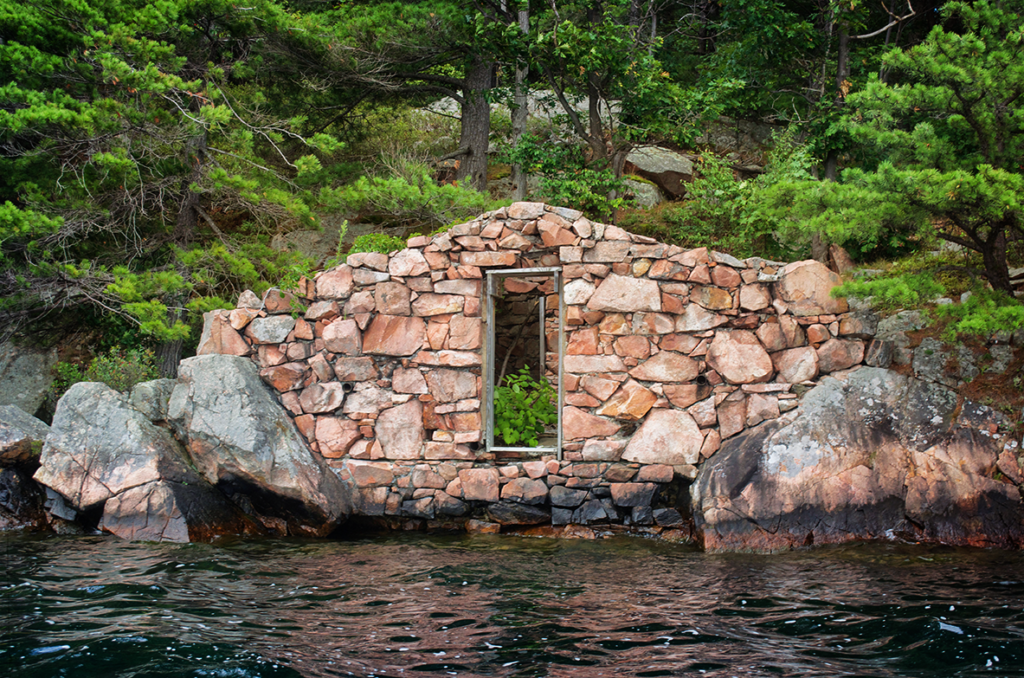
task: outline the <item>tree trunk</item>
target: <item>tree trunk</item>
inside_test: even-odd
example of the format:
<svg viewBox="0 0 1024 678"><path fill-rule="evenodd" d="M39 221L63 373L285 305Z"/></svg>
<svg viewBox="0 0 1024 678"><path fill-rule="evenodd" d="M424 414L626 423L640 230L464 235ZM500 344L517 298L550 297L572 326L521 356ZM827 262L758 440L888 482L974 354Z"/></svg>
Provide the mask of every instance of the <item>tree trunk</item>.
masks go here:
<svg viewBox="0 0 1024 678"><path fill-rule="evenodd" d="M1014 289L1010 278L1008 265L1006 257L1007 247L1005 228L994 226L992 233L984 243L982 251L986 277L993 288L1013 295Z"/></svg>
<svg viewBox="0 0 1024 678"><path fill-rule="evenodd" d="M839 37L835 85L836 91L834 106L837 111L842 109L844 105L848 71L849 43L848 24L842 20L839 24ZM812 234L812 258L828 265L829 243L821 232ZM839 149L831 148L827 153L824 165L824 177L826 181L838 181L838 169Z"/></svg>
<svg viewBox="0 0 1024 678"><path fill-rule="evenodd" d="M461 182L466 182L475 189L482 192L486 190L487 178L487 154L490 125L490 107L485 95L491 84L493 62L475 57L465 77L463 89L463 100L461 108L461 123L460 148L469 149L461 161L455 178Z"/></svg>
<svg viewBox="0 0 1024 678"><path fill-rule="evenodd" d="M515 70L515 84L514 107L512 114L512 140L513 146L518 146L526 129L528 114L528 89L525 82L529 67L521 63ZM522 165L517 163L513 165L511 179L513 186L514 201L522 201L526 198L529 178ZM528 8L518 10L518 17L519 27L523 34L529 34L529 13Z"/></svg>

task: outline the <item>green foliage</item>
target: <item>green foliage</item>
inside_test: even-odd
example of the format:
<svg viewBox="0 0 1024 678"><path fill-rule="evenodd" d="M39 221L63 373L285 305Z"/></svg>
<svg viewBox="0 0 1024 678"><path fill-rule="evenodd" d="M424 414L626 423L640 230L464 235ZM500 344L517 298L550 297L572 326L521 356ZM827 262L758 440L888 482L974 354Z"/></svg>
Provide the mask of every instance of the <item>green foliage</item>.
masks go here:
<svg viewBox="0 0 1024 678"><path fill-rule="evenodd" d="M102 382L117 392L126 393L137 384L159 378L159 371L155 364L155 356L151 350L134 348L128 349L114 347L107 353L96 356L84 371L76 363L58 362L54 368L54 380L47 397L48 410L53 411L57 402L73 384L81 382Z"/></svg>
<svg viewBox="0 0 1024 678"><path fill-rule="evenodd" d="M404 249L406 246L406 240L400 237L392 236L382 233L372 233L361 235L356 237L350 250L349 254L361 252L375 252L387 254L393 251Z"/></svg>
<svg viewBox="0 0 1024 678"><path fill-rule="evenodd" d="M951 340L957 335L980 335L986 337L1002 332L1013 332L1024 329L1024 306L1019 301L1002 292L979 287L964 303L937 307L935 312L937 317L949 321L944 338Z"/></svg>
<svg viewBox="0 0 1024 678"><path fill-rule="evenodd" d="M435 226L469 218L508 203L492 201L486 194L455 183L439 185L434 181L428 166L410 161L398 167L395 175L384 177L360 177L355 182L339 188L325 190L321 195L321 201L338 209L353 211L384 218L393 224L410 224Z"/></svg>
<svg viewBox="0 0 1024 678"><path fill-rule="evenodd" d="M576 145L552 144L535 135L526 133L515 147L506 150L502 157L503 162L522 165L528 174L539 176L540 193L537 197L551 204L580 210L596 218L610 218L615 210L627 206L627 187L622 179L616 179L611 169L592 169L587 167L582 150Z"/></svg>
<svg viewBox="0 0 1024 678"><path fill-rule="evenodd" d="M885 313L908 308L917 308L946 294L945 287L931 275L926 273L902 273L897 275L847 282L833 289L832 294L839 297L854 296L860 298L872 297L872 306L880 312Z"/></svg>
<svg viewBox="0 0 1024 678"><path fill-rule="evenodd" d="M533 379L527 366L523 366L517 373L505 377L505 385L496 387L494 395L495 433L503 439L505 444L511 446L538 447L539 437L547 427L557 423L556 393L546 379L538 381Z"/></svg>

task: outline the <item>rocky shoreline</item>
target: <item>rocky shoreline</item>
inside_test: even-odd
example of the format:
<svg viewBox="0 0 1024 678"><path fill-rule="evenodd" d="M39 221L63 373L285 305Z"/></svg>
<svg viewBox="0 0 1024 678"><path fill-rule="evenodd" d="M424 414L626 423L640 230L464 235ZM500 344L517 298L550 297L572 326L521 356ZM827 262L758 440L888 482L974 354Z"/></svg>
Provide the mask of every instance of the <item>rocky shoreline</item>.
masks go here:
<svg viewBox="0 0 1024 678"><path fill-rule="evenodd" d="M432 237L412 238L407 249L389 254L357 254L291 293L242 296L236 309L208 313L198 356L182 361L178 379L149 382L121 395L100 384L77 384L59 402L51 429L9 406L0 411L0 527L68 531L77 524L133 539L196 541L227 535L328 536L354 518L385 528L509 531L586 536L613 529L694 541L708 550L774 550L863 539L1020 548L1024 541L1022 452L1016 422L989 407L962 399L952 387L978 367L968 356L928 339L912 349L907 334L920 324L912 313L881 320L868 309L852 311L828 294L839 278L815 261L783 264L663 245L566 210L519 202ZM547 333L546 376L564 390L560 452L531 455L488 449L486 430L487 333L507 322ZM504 313L496 319L485 292L496 269ZM990 347L1007 369L1020 361L1009 343ZM563 276L533 279L538 269ZM540 299L541 316L526 311Z"/></svg>

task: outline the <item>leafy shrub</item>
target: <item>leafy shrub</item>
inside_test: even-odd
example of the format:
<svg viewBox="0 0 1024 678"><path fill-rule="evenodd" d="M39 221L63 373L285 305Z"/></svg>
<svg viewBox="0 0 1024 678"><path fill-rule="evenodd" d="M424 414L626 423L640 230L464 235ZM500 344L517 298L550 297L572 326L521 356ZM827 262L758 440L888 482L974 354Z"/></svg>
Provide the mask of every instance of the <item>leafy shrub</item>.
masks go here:
<svg viewBox="0 0 1024 678"><path fill-rule="evenodd" d="M392 236L382 233L372 233L361 235L356 237L348 254L363 252L375 252L387 254L393 251L402 249L406 247L406 240L400 237Z"/></svg>
<svg viewBox="0 0 1024 678"><path fill-rule="evenodd" d="M335 189L325 190L321 197L325 203L340 209L376 215L396 224L416 224L439 225L473 217L508 203L492 201L488 195L456 183L439 185L434 180L427 165L408 162L390 167L394 175L385 177L361 177L351 184Z"/></svg>
<svg viewBox="0 0 1024 678"><path fill-rule="evenodd" d="M851 281L832 289L833 296L853 296L861 298L872 297L873 308L884 313L893 312L900 309L916 308L944 295L947 291L932 275L921 273L904 273L893 276Z"/></svg>
<svg viewBox="0 0 1024 678"><path fill-rule="evenodd" d="M539 437L547 426L557 424L556 392L544 378L538 382L532 378L528 367L524 366L516 373L505 377L506 385L497 387L494 394L495 433L501 437L508 446L538 447Z"/></svg>
<svg viewBox="0 0 1024 678"><path fill-rule="evenodd" d="M159 378L159 371L155 363L155 356L152 350L136 348L126 350L120 347L114 347L107 353L96 356L84 371L76 363L58 362L54 368L54 380L47 397L47 409L51 411L55 410L56 404L72 385L81 382L100 382L119 392L125 393L137 384Z"/></svg>

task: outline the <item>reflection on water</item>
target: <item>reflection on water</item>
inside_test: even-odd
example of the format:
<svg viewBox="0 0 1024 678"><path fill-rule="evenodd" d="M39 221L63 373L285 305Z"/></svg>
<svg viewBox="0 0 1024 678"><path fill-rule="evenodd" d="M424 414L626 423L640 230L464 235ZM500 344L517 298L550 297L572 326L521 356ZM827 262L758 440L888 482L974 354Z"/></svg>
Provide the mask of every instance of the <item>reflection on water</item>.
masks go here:
<svg viewBox="0 0 1024 678"><path fill-rule="evenodd" d="M837 676L1024 676L1024 555L1017 553L863 545L768 556L703 554L688 547L643 540L563 541L486 536L391 536L343 542L253 542L212 545L131 544L104 537L43 540L6 535L2 547L4 571L0 584L0 665L19 678L50 676L468 676Z"/></svg>

